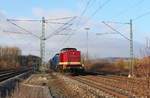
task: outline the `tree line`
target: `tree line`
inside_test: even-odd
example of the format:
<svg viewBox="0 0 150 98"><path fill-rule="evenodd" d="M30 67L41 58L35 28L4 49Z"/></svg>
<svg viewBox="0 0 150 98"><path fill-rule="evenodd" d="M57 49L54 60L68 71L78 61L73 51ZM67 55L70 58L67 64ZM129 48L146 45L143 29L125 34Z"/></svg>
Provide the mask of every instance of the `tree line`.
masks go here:
<svg viewBox="0 0 150 98"><path fill-rule="evenodd" d="M0 45L0 68L9 68L7 69L17 67L19 66L18 57L20 54L21 56L21 50L17 47L1 47Z"/></svg>
<svg viewBox="0 0 150 98"><path fill-rule="evenodd" d="M123 74L128 74L130 69L130 60L119 59L113 62L104 62L100 60L88 60L84 61L85 67L88 71L99 72L103 71L116 73ZM140 58L134 58L133 61L133 71L134 75L142 77L150 77L150 56L146 56L148 57Z"/></svg>

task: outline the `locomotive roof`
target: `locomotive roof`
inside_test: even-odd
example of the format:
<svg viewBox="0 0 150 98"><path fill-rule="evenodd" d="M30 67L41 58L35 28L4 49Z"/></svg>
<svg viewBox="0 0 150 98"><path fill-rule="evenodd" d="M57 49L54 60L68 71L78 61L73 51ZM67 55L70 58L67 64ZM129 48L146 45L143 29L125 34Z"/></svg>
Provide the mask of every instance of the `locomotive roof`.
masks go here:
<svg viewBox="0 0 150 98"><path fill-rule="evenodd" d="M75 48L65 48L61 49L61 51L72 50L78 50Z"/></svg>
<svg viewBox="0 0 150 98"><path fill-rule="evenodd" d="M54 55L59 55L59 53L58 53Z"/></svg>

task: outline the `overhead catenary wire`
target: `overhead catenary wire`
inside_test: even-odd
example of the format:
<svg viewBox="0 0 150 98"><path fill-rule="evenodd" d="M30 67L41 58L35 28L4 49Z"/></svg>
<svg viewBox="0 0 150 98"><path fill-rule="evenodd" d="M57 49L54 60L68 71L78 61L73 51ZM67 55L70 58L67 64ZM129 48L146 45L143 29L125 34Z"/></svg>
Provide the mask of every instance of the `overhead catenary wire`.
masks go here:
<svg viewBox="0 0 150 98"><path fill-rule="evenodd" d="M31 38L29 37L24 37L24 36L31 35L31 34L23 32L18 32L20 31L16 32L18 31L12 31L14 32L10 31L4 30L1 32L7 32L4 34L7 34L11 39L15 39L17 37L15 36L10 35L10 34L23 35L23 36L19 36L17 39L21 40L19 39L24 40L28 40L26 39L31 40ZM15 38L13 38L14 36ZM35 36L34 38L36 38ZM33 37L32 38L33 40Z"/></svg>
<svg viewBox="0 0 150 98"><path fill-rule="evenodd" d="M62 43L62 47L63 46L68 42L71 37L72 37L73 33L71 34L70 34L66 40Z"/></svg>
<svg viewBox="0 0 150 98"><path fill-rule="evenodd" d="M72 35L76 34L74 33L73 33L73 29L69 29L65 28L65 30L72 30L69 32L70 34L67 33L63 34L65 33L61 34L57 34L60 35L68 35L66 39L64 40L65 39L60 39L62 40L58 42L60 42L58 46L59 46L56 50L55 48L56 51L54 52L58 52L62 46L63 46L71 39ZM71 31L72 33L70 33ZM56 33L55 35L57 35Z"/></svg>
<svg viewBox="0 0 150 98"><path fill-rule="evenodd" d="M102 8L108 4L111 0L107 0L99 6L91 15L84 24L84 25L88 23L90 19L92 19Z"/></svg>
<svg viewBox="0 0 150 98"><path fill-rule="evenodd" d="M134 75L134 68L133 61L134 57L133 44L133 31L132 24L132 20L131 18L129 23L128 23L130 26L130 38L127 37L120 32L116 29L114 28L110 25L103 21L102 23L104 24L112 30L119 34L130 42L130 68L129 72L128 77L133 77ZM125 24L126 24L126 23L125 22Z"/></svg>
<svg viewBox="0 0 150 98"><path fill-rule="evenodd" d="M95 16L102 8L108 4L111 0L107 0L99 6L92 14L87 20L88 21L86 21L82 24L85 25L89 22L89 20ZM79 31L82 27L81 25L79 28L78 26L76 30L73 31L75 32ZM76 23L79 24L81 22Z"/></svg>
<svg viewBox="0 0 150 98"><path fill-rule="evenodd" d="M118 17L126 13L133 10L133 8L135 8L142 4L145 0L137 0L136 4L131 5L127 8L121 11L117 14L116 13L113 17L117 18ZM131 9L132 7L132 10Z"/></svg>
<svg viewBox="0 0 150 98"><path fill-rule="evenodd" d="M11 33L18 34L30 34L28 33L19 32L13 31L14 32L11 31L3 30L3 32Z"/></svg>
<svg viewBox="0 0 150 98"><path fill-rule="evenodd" d="M84 25L88 23L90 18L94 17L97 13L97 12L101 11L99 10L101 9L108 4L111 0L108 0L106 1L96 9L92 15L91 15L89 19L88 17L88 19L84 24ZM83 27L79 26L81 27L77 27L79 28L73 31L75 32L79 31L79 30ZM79 23L79 22L78 21L78 23Z"/></svg>
<svg viewBox="0 0 150 98"><path fill-rule="evenodd" d="M103 21L102 23L104 24L111 29L119 34L126 39L130 41L130 39L122 34L122 33L117 30L113 28L108 24Z"/></svg>
<svg viewBox="0 0 150 98"><path fill-rule="evenodd" d="M36 21L40 21L41 22L43 20L39 19L31 19L33 20L29 19L6 19L9 21L33 21L31 22ZM55 20L60 20L69 19L75 16L70 16L72 17L67 17L59 18L47 19L44 20L46 21L53 20L57 21Z"/></svg>
<svg viewBox="0 0 150 98"><path fill-rule="evenodd" d="M30 34L39 39L40 39L40 37L29 31L18 25L14 23L9 20L8 21L8 22L14 25L24 31Z"/></svg>
<svg viewBox="0 0 150 98"><path fill-rule="evenodd" d="M64 24L64 25L68 24L69 25L68 23L56 22L47 22L45 23L57 24Z"/></svg>
<svg viewBox="0 0 150 98"><path fill-rule="evenodd" d="M45 21L47 21L47 23L53 23L53 24L63 24L63 26L60 27L57 30L52 33L55 33L55 34L60 32L63 31L68 28L68 27L71 26L72 24L68 24L76 18L76 16L73 17L63 17L63 18L46 19ZM7 19L7 21L21 29L24 31L36 37L40 38L38 36L20 26L10 21L42 21L42 20L24 20L23 18L22 20L18 20L18 19ZM72 19L65 23L60 23L60 22L49 22L48 20L64 20L64 19L70 19L71 18ZM68 25L67 27L66 25ZM65 26L66 26L66 27ZM48 38L48 37L47 38Z"/></svg>
<svg viewBox="0 0 150 98"><path fill-rule="evenodd" d="M68 30L72 30L69 32L72 32L68 34L68 33L63 34L65 33L61 34L57 34L60 35L68 35L66 39L64 41L64 38L62 39L59 38L60 42L59 40L59 44L58 47L59 45L58 49L55 49L55 52L58 52L60 49L62 47L66 44L68 43L72 36L73 35L76 33L73 33L73 29L65 29ZM55 35L57 35L56 33Z"/></svg>
<svg viewBox="0 0 150 98"><path fill-rule="evenodd" d="M146 12L134 18L133 17L133 21L135 21L146 16L150 14L150 11L149 11L147 12Z"/></svg>
<svg viewBox="0 0 150 98"><path fill-rule="evenodd" d="M105 32L107 33L96 33L96 35L102 35L113 34L119 34L115 32L109 32L111 33Z"/></svg>
<svg viewBox="0 0 150 98"><path fill-rule="evenodd" d="M84 15L89 7L89 6L92 1L93 0L88 0L88 1L83 11L80 16L80 17Z"/></svg>
<svg viewBox="0 0 150 98"><path fill-rule="evenodd" d="M15 40L17 39L18 40L18 39L21 40L27 40L25 39L24 38L23 36L16 37L18 36L14 36L10 35L13 34L20 35L18 34L27 35L31 35L28 33L16 32L8 31L4 30L1 32L7 32L4 34L8 35L9 38ZM29 38L29 37L28 36L28 38ZM15 39L15 38L16 38L16 39Z"/></svg>
<svg viewBox="0 0 150 98"><path fill-rule="evenodd" d="M59 18L47 19L45 20L62 20L67 19L71 19L78 16L70 16L72 17L67 17Z"/></svg>
<svg viewBox="0 0 150 98"><path fill-rule="evenodd" d="M55 35L59 35L59 33L65 30L71 26L73 24L69 25L65 27L64 27L57 31L52 33L52 34L45 38L48 39Z"/></svg>
<svg viewBox="0 0 150 98"><path fill-rule="evenodd" d="M93 14L89 17L87 21L83 23L85 24L82 25L86 25L89 21L89 20L95 16L102 8L108 4L111 0L108 0L106 1L95 10ZM80 27L79 27L75 30L73 31L75 32L79 31L82 27L81 25Z"/></svg>
<svg viewBox="0 0 150 98"><path fill-rule="evenodd" d="M118 24L130 24L127 22L119 22L109 21L105 21L105 23L109 23ZM104 22L104 21L103 20L103 22Z"/></svg>
<svg viewBox="0 0 150 98"><path fill-rule="evenodd" d="M8 37L11 39L15 40L15 38L14 38L10 35L11 34L7 32ZM6 34L6 33L5 32L5 34ZM17 37L17 39L18 39L18 38Z"/></svg>
<svg viewBox="0 0 150 98"><path fill-rule="evenodd" d="M41 45L40 43L41 47L41 56L42 60L41 65L44 65L44 58L43 53L45 56L45 40L47 40L45 37L45 23L57 24L61 24L62 26L56 30L57 32L54 31L55 34L58 34L68 28L73 24L69 23L74 20L76 17L70 17L60 18L57 20L69 19L69 21L65 22L67 23L61 22L53 21L55 22L51 21L48 21L51 19L46 19L43 17L42 16L42 20L23 20L11 19L7 19L7 23L8 22L22 30L35 37L41 40ZM40 37L35 34L34 33L27 30L21 26L20 26L13 22L14 21L26 21L31 22L29 21L33 22L31 21L37 21L42 22L42 35Z"/></svg>
<svg viewBox="0 0 150 98"><path fill-rule="evenodd" d="M30 34L40 39L40 37L34 34L35 34L27 30L20 26L10 21L32 21L32 20L16 20L16 19L7 19L7 21L16 26L22 30L28 33L28 34ZM70 23L70 21L71 21L77 17L65 17L65 18L59 18L59 19L68 19L68 18L73 18L68 22L67 23L58 23L58 22L47 22L47 23L54 23L54 24L63 24L63 26L62 26L58 29L59 31L56 32L56 33L59 33L61 30L62 29L62 31L65 30L67 27L63 28L65 25L73 25L68 23ZM47 38L49 38L49 36ZM38 21L38 20L35 20ZM34 20L33 21L34 21ZM40 20L41 21L41 20ZM59 29L60 29L60 30Z"/></svg>
<svg viewBox="0 0 150 98"><path fill-rule="evenodd" d="M89 19L93 18L102 8L108 4L111 0L106 0L105 2L100 5L99 6L91 15L87 20L85 23L85 24L89 22ZM100 2L101 2L101 1L100 0Z"/></svg>
<svg viewBox="0 0 150 98"><path fill-rule="evenodd" d="M74 25L79 25L81 22L82 16L84 16L84 15L87 11L89 8L89 6L92 1L93 0L88 0L86 5L82 12L81 12L79 16L76 24Z"/></svg>
<svg viewBox="0 0 150 98"><path fill-rule="evenodd" d="M72 32L70 35L69 33L69 35L64 41L60 41L63 43L59 45L58 49L56 49L57 51L56 52L60 51L59 50L59 48L63 47L66 43L67 45L67 41L68 43L71 38L73 34Z"/></svg>
<svg viewBox="0 0 150 98"><path fill-rule="evenodd" d="M32 21L30 22L38 21L38 22L42 20L37 20L39 19L35 20L25 19L7 19L7 21Z"/></svg>
<svg viewBox="0 0 150 98"><path fill-rule="evenodd" d="M51 37L52 37L52 35L58 34L63 31L67 29L68 28L74 24L70 24L70 22L71 22L75 19L77 18L75 17L74 17L71 19L67 22L65 22L67 23L63 25L53 32L51 32L53 33L49 35L45 38L48 39Z"/></svg>
<svg viewBox="0 0 150 98"><path fill-rule="evenodd" d="M100 9L101 9L108 4L111 0L107 0L103 3L101 4L103 5L101 5L95 10L91 16L91 18L97 14L98 11L99 13Z"/></svg>

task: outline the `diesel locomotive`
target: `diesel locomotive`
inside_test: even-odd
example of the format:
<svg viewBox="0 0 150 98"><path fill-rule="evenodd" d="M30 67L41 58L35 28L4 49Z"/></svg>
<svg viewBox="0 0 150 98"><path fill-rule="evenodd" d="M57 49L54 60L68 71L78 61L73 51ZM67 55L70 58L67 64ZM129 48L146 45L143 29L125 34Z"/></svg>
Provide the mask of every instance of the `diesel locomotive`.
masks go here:
<svg viewBox="0 0 150 98"><path fill-rule="evenodd" d="M81 52L79 51L75 48L64 48L62 49L61 49L60 53L58 53L50 60L51 68L52 68L56 70L65 71L73 72L80 71L84 71L84 68L81 62Z"/></svg>

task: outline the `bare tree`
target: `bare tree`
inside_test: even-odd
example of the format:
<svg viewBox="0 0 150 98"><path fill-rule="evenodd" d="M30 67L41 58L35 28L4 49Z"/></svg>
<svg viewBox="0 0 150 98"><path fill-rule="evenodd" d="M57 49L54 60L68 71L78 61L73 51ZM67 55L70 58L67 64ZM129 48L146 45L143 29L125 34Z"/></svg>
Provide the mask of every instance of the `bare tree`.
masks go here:
<svg viewBox="0 0 150 98"><path fill-rule="evenodd" d="M0 67L3 68L10 68L19 66L18 57L20 54L21 56L21 50L19 48L15 47L0 47Z"/></svg>

